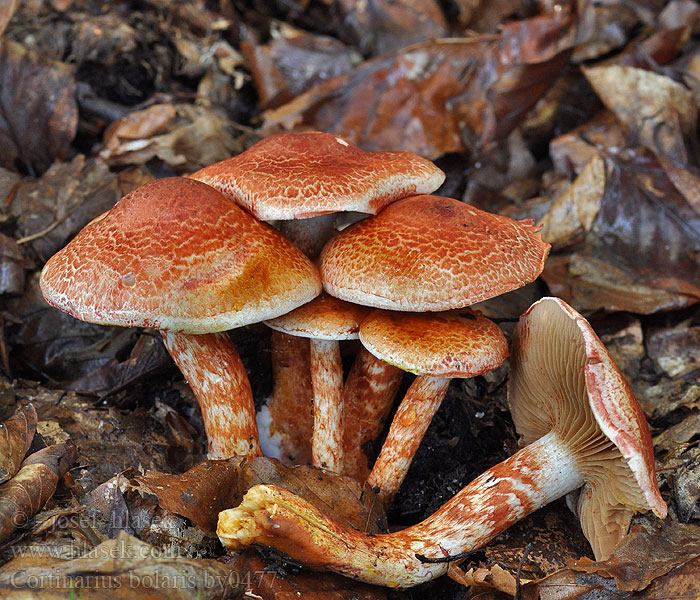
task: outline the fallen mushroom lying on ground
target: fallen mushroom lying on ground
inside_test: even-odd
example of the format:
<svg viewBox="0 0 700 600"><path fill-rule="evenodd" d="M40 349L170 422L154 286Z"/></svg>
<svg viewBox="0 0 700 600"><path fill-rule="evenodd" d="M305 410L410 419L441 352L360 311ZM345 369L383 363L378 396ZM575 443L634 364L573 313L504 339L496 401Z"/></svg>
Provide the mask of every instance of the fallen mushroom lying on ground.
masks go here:
<svg viewBox="0 0 700 600"><path fill-rule="evenodd" d="M224 545L235 551L255 543L271 546L309 567L334 571L366 582L397 588L411 587L446 573L449 559L481 546L518 520L559 497L577 492L576 511L597 559L604 560L627 531L633 512L651 510L661 519L668 511L657 487L650 431L639 405L607 351L585 319L559 298L543 298L524 313L515 332L508 394L513 418L525 447L476 478L428 519L395 533L370 536L336 522L299 497L275 485L258 485L249 490L238 507L220 512L217 534Z"/></svg>

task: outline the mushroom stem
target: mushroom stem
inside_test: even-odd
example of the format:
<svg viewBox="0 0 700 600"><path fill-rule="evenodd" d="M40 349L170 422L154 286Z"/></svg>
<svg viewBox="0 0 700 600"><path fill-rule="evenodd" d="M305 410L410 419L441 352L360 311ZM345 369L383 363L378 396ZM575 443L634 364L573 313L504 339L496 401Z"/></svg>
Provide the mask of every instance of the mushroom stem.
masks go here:
<svg viewBox="0 0 700 600"><path fill-rule="evenodd" d="M379 436L391 407L403 375L403 370L374 356L363 347L358 354L349 373L342 392L345 414L345 431L343 443L343 456L341 472L361 481L366 478L369 472L368 460L363 450L363 445Z"/></svg>
<svg viewBox="0 0 700 600"><path fill-rule="evenodd" d="M444 574L449 562L429 562L424 559L445 559L478 548L511 525L546 504L582 486L584 481L572 451L556 433L551 432L480 475L426 520L398 532L371 536L334 521L303 499L280 487L269 485L257 485L249 490L238 507L220 512L217 533L226 548L237 550L254 543L271 546L310 567L339 573L370 583L396 588L410 587Z"/></svg>
<svg viewBox="0 0 700 600"><path fill-rule="evenodd" d="M374 489L379 489L378 498L386 506L390 503L404 479L412 462L414 456L434 415L437 411L447 391L451 378L424 375L416 378L407 391L397 410L380 453L367 479L367 483Z"/></svg>
<svg viewBox="0 0 700 600"><path fill-rule="evenodd" d="M251 387L245 370L238 353L226 333L202 334L196 335L161 331L165 346L192 389L199 404L208 441L208 458L213 459L222 459L238 456L256 457L261 455Z"/></svg>
<svg viewBox="0 0 700 600"><path fill-rule="evenodd" d="M293 242L298 249L302 251L305 255L314 260L318 257L323 247L337 232L335 228L335 221L338 213L333 212L309 218L294 219L282 221L280 225L280 230L287 238Z"/></svg>
<svg viewBox="0 0 700 600"><path fill-rule="evenodd" d="M342 365L338 341L330 340L310 339L310 350L311 378L314 397L313 404L314 423L312 439L312 465L338 471L341 467L344 431L343 399L341 393L343 382Z"/></svg>
<svg viewBox="0 0 700 600"><path fill-rule="evenodd" d="M281 453L281 459L285 462L300 464L307 464L311 462L311 440L313 428L312 395L312 387L310 375L309 342L307 338L289 335L272 329L271 340L271 351L274 386L272 396L267 403L270 416L270 436L278 439Z"/></svg>

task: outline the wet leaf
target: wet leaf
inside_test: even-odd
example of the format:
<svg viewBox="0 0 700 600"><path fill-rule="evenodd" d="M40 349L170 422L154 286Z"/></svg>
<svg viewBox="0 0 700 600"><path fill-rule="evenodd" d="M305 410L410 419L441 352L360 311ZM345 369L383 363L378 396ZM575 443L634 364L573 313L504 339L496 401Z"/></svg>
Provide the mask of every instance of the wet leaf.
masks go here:
<svg viewBox="0 0 700 600"><path fill-rule="evenodd" d="M448 36L448 28L439 3L434 0L371 0L359 3L352 0L336 0L342 21L342 34L349 42L358 47L365 56L376 56L398 50L409 45Z"/></svg>
<svg viewBox="0 0 700 600"><path fill-rule="evenodd" d="M505 138L548 87L565 63L572 39L572 16L567 10L505 25L500 36L484 36L461 39L445 39L419 44L395 53L364 62L347 75L334 78L317 86L280 108L264 113L264 128L268 133L277 128L311 127L344 136L368 150L405 149L433 159L447 152L460 152L466 150L463 136L466 130L470 148L479 148Z"/></svg>
<svg viewBox="0 0 700 600"><path fill-rule="evenodd" d="M317 84L350 71L353 66L361 60L361 56L351 48L330 37L315 35L281 23L272 31L272 38L267 44L259 44L253 40L242 43L241 48L245 55L254 80L262 108L272 108L287 102Z"/></svg>
<svg viewBox="0 0 700 600"><path fill-rule="evenodd" d="M176 109L171 104L155 104L145 109L129 113L123 117L112 122L104 134L105 149L101 153L103 158L108 159L118 150L121 144L132 140L147 139L161 132L176 115Z"/></svg>
<svg viewBox="0 0 700 600"><path fill-rule="evenodd" d="M620 157L608 163L606 169L605 192L590 230L585 237L585 244L569 255L551 255L545 267L543 277L553 293L571 302L580 310L591 312L601 308L646 314L692 304L700 298L700 216L671 183L657 159L648 153L624 159Z"/></svg>
<svg viewBox="0 0 700 600"><path fill-rule="evenodd" d="M103 542L82 556L71 560L56 559L49 550L43 554L37 551L15 558L0 569L0 588L5 599L26 598L45 600L72 597L88 600L107 600L117 597L127 600L218 600L238 597L243 591L239 573L223 563L208 559L192 559L168 554L121 531L115 539Z"/></svg>
<svg viewBox="0 0 700 600"><path fill-rule="evenodd" d="M0 92L0 165L12 170L25 170L32 174L39 174L45 171L54 159L66 159L77 128L78 114L72 70L65 64L48 59L7 39L0 39L0 80L4 83Z"/></svg>
<svg viewBox="0 0 700 600"><path fill-rule="evenodd" d="M74 462L77 456L77 449L70 441L45 448L27 457L14 477L0 486L0 541L4 541L19 526L23 524L31 517L42 509L44 505L55 492L58 481Z"/></svg>
<svg viewBox="0 0 700 600"><path fill-rule="evenodd" d="M697 105L690 90L668 77L652 72L631 67L613 65L583 69L584 73L600 98L633 135L645 146L659 155L683 164L689 163L689 158L686 146L687 142L694 134L697 121Z"/></svg>
<svg viewBox="0 0 700 600"><path fill-rule="evenodd" d="M183 474L173 475L151 471L133 477L131 485L137 485L142 490L147 491L157 497L158 504L167 510L188 518L210 536L214 537L216 529L219 512L234 505L240 493L239 489L242 465L240 460L206 460Z"/></svg>
<svg viewBox="0 0 700 600"><path fill-rule="evenodd" d="M36 430L37 416L33 405L28 404L17 409L14 415L0 425L0 483L5 482L16 474L33 439Z"/></svg>
<svg viewBox="0 0 700 600"><path fill-rule="evenodd" d="M61 248L91 220L111 208L122 196L152 178L139 168L117 174L110 173L107 164L100 159L87 159L79 154L69 163L56 163L39 180L23 182L13 196L8 212L17 218L18 228L23 237L22 242L31 247L44 261Z"/></svg>

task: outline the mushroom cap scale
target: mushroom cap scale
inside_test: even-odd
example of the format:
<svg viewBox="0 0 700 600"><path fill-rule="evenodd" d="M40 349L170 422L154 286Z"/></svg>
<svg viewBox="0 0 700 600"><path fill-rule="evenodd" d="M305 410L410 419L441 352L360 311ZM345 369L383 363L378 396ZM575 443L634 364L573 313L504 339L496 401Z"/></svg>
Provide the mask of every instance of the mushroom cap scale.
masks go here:
<svg viewBox="0 0 700 600"><path fill-rule="evenodd" d="M203 168L189 176L216 188L261 220L286 220L312 217L331 212L354 211L374 214L393 201L412 194L431 193L444 182L445 174L431 162L410 152L399 151L365 152L350 142L334 135L320 132L293 132L274 135L264 139L239 155Z"/></svg>
<svg viewBox="0 0 700 600"><path fill-rule="evenodd" d="M360 324L370 310L366 307L350 303L325 294L321 294L310 302L296 308L292 311L274 319L265 321L266 325L275 330L295 336L329 340L343 340L358 339L359 335Z"/></svg>
<svg viewBox="0 0 700 600"><path fill-rule="evenodd" d="M514 422L524 444L529 444L553 430L575 450L579 469L588 481L578 496L577 507L584 533L591 543L597 558L609 556L617 542L626 532L633 512L651 509L658 516L665 517L667 509L657 487L652 443L648 425L641 409L624 378L588 322L566 303L557 298L544 298L534 304L523 314L514 334L508 395Z"/></svg>
<svg viewBox="0 0 700 600"><path fill-rule="evenodd" d="M457 200L429 195L420 195L399 200L384 209L377 215L358 222L328 242L322 253L320 266L324 287L329 294L351 302L384 309L419 312L458 309L520 287L534 280L542 271L550 246L541 240L531 220L518 221L482 211Z"/></svg>
<svg viewBox="0 0 700 600"><path fill-rule="evenodd" d="M189 333L207 333L226 330L283 314L315 297L321 289L318 272L312 263L276 230L258 221L214 189L197 181L183 178L165 178L147 183L124 197L110 210L88 224L70 243L47 262L41 274L41 290L49 303L79 319L106 325L139 326Z"/></svg>
<svg viewBox="0 0 700 600"><path fill-rule="evenodd" d="M457 377L473 377L498 367L508 357L508 344L499 326L477 312L466 309L458 313L454 312L423 314L375 310L361 323L360 338L363 344L374 356L413 374L448 378Z"/></svg>

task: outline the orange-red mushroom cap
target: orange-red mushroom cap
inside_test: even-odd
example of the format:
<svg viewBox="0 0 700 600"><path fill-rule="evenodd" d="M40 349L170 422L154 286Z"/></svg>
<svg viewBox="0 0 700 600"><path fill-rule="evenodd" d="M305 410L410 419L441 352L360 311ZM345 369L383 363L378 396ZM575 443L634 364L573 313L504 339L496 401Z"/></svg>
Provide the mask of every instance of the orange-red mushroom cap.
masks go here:
<svg viewBox="0 0 700 600"><path fill-rule="evenodd" d="M48 303L82 320L108 325L141 326L188 333L207 333L226 330L283 314L314 298L321 290L318 272L310 260L274 229L260 222L212 188L199 182L183 178L166 178L147 183L124 197L110 210L88 224L70 243L47 262L41 274L41 289Z"/></svg>
<svg viewBox="0 0 700 600"><path fill-rule="evenodd" d="M260 219L266 220L306 218L337 211L354 211L374 214L393 201L412 194L431 193L444 182L445 174L430 161L406 151L365 152L350 142L334 135L320 132L293 132L274 135L264 139L237 156L208 166L194 173L190 177L215 187Z"/></svg>
<svg viewBox="0 0 700 600"><path fill-rule="evenodd" d="M498 367L508 357L508 346L504 335L498 325L478 313L466 309L460 313L422 314L375 310L361 323L360 338L364 346L375 356L406 371L419 375L429 375L437 377L473 377Z"/></svg>
<svg viewBox="0 0 700 600"><path fill-rule="evenodd" d="M541 240L531 220L518 221L482 211L457 200L429 195L420 195L399 200L384 209L377 215L356 223L328 243L322 253L320 266L324 287L329 294L348 301L384 309L407 311L441 311L461 308L518 288L534 280L542 271L550 246Z"/></svg>
<svg viewBox="0 0 700 600"><path fill-rule="evenodd" d="M310 302L301 306L286 314L265 322L270 328L292 335L316 339L335 340L341 340L358 339L359 335L360 324L371 310L366 307L350 303L325 294L321 294Z"/></svg>

